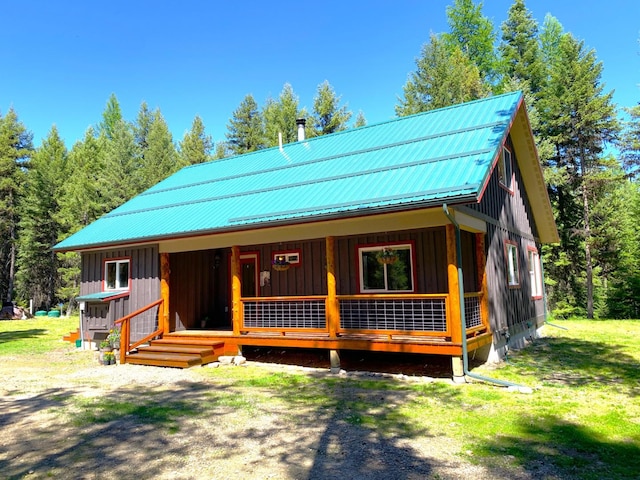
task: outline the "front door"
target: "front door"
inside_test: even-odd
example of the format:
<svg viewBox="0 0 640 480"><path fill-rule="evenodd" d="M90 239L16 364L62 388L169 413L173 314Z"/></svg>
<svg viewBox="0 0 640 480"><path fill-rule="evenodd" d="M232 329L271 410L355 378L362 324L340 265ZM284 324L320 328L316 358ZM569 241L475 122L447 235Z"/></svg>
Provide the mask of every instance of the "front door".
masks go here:
<svg viewBox="0 0 640 480"><path fill-rule="evenodd" d="M258 253L245 253L240 255L241 279L241 297L254 297L258 296Z"/></svg>

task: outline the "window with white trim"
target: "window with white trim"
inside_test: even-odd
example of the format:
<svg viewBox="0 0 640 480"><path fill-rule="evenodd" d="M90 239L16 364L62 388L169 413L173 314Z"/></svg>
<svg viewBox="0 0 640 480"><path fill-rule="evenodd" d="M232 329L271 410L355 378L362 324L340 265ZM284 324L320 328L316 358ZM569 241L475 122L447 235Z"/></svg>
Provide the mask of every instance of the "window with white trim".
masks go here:
<svg viewBox="0 0 640 480"><path fill-rule="evenodd" d="M500 183L505 187L510 190L511 189L512 175L512 158L511 151L507 147L503 147L498 164L498 178Z"/></svg>
<svg viewBox="0 0 640 480"><path fill-rule="evenodd" d="M115 290L129 290L129 283L130 259L120 259L118 260L111 260L105 261L104 276L104 291Z"/></svg>
<svg viewBox="0 0 640 480"><path fill-rule="evenodd" d="M537 250L533 249L528 249L528 264L529 274L531 289L531 296L535 298L541 298L543 295L543 290L540 258Z"/></svg>
<svg viewBox="0 0 640 480"><path fill-rule="evenodd" d="M518 248L516 244L511 242L505 242L505 248L507 264L507 275L508 285L511 287L516 287L520 285L519 275Z"/></svg>
<svg viewBox="0 0 640 480"><path fill-rule="evenodd" d="M413 267L413 250L411 244L395 244L393 245L381 245L362 247L358 248L360 287L361 293L414 292Z"/></svg>

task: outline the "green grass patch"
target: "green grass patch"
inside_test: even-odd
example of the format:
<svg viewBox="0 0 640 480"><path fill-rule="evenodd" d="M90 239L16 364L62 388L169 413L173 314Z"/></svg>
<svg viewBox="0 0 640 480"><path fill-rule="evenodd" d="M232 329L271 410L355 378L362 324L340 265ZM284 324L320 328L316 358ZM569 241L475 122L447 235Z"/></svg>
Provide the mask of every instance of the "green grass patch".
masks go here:
<svg viewBox="0 0 640 480"><path fill-rule="evenodd" d="M76 347L71 343L62 341L62 337L77 329L80 321L77 316L64 318L38 317L26 320L0 320L0 356L27 354L43 354L65 347L71 350Z"/></svg>
<svg viewBox="0 0 640 480"><path fill-rule="evenodd" d="M400 438L433 441L446 440L451 446L449 455L480 465L499 476L509 467L518 475L534 478L593 479L636 479L640 469L640 321L598 321L573 320L556 322L564 329L544 326L545 336L521 351L510 351L509 361L498 367L486 365L473 370L481 375L511 381L533 387L533 394L520 394L492 384L479 382L459 386L449 382L410 382L388 377L333 376L323 373L275 372L256 366L198 369L202 382L165 388L118 389L113 397L107 392L101 397L60 396L52 407L80 427L103 426L110 428L111 423L124 418L171 433L184 429L183 421L196 418L198 422L230 422L242 429L243 417L262 415L278 416L302 427L309 424L361 429L391 439ZM75 327L78 319L44 319L21 322L0 322L0 354L19 364L32 362L34 352L44 353L61 347L60 337Z"/></svg>

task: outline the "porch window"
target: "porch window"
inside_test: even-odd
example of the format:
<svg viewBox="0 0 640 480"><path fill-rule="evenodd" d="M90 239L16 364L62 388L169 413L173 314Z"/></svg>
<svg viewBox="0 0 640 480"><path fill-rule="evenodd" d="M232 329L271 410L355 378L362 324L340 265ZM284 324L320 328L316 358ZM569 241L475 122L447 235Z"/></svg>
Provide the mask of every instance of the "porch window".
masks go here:
<svg viewBox="0 0 640 480"><path fill-rule="evenodd" d="M411 244L394 244L392 245L381 245L362 247L358 247L360 289L361 293L414 292L413 263L413 249ZM387 256L389 252L393 253L394 261L381 261L382 257Z"/></svg>
<svg viewBox="0 0 640 480"><path fill-rule="evenodd" d="M518 252L518 248L516 244L512 242L508 241L505 244L505 249L507 264L507 273L508 285L511 287L517 287L520 285L519 276Z"/></svg>
<svg viewBox="0 0 640 480"><path fill-rule="evenodd" d="M530 248L528 250L528 264L529 274L531 289L531 296L534 298L542 298L543 294L542 286L542 282L541 267L539 255L536 249Z"/></svg>
<svg viewBox="0 0 640 480"><path fill-rule="evenodd" d="M510 191L512 186L512 156L511 152L507 147L503 147L498 164L498 178L501 185L505 187Z"/></svg>
<svg viewBox="0 0 640 480"><path fill-rule="evenodd" d="M105 274L104 283L104 291L113 290L129 290L129 273L130 259L119 259L117 260L111 260L105 261L105 266L104 270Z"/></svg>

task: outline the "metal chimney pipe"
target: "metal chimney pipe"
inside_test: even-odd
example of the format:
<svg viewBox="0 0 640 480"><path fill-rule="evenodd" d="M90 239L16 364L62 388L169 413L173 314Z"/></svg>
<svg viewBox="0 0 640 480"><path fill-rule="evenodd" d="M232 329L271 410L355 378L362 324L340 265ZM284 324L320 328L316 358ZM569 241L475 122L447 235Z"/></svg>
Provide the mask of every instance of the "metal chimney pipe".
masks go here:
<svg viewBox="0 0 640 480"><path fill-rule="evenodd" d="M298 141L304 141L305 139L305 131L306 119L304 118L300 118L296 120L297 127Z"/></svg>

